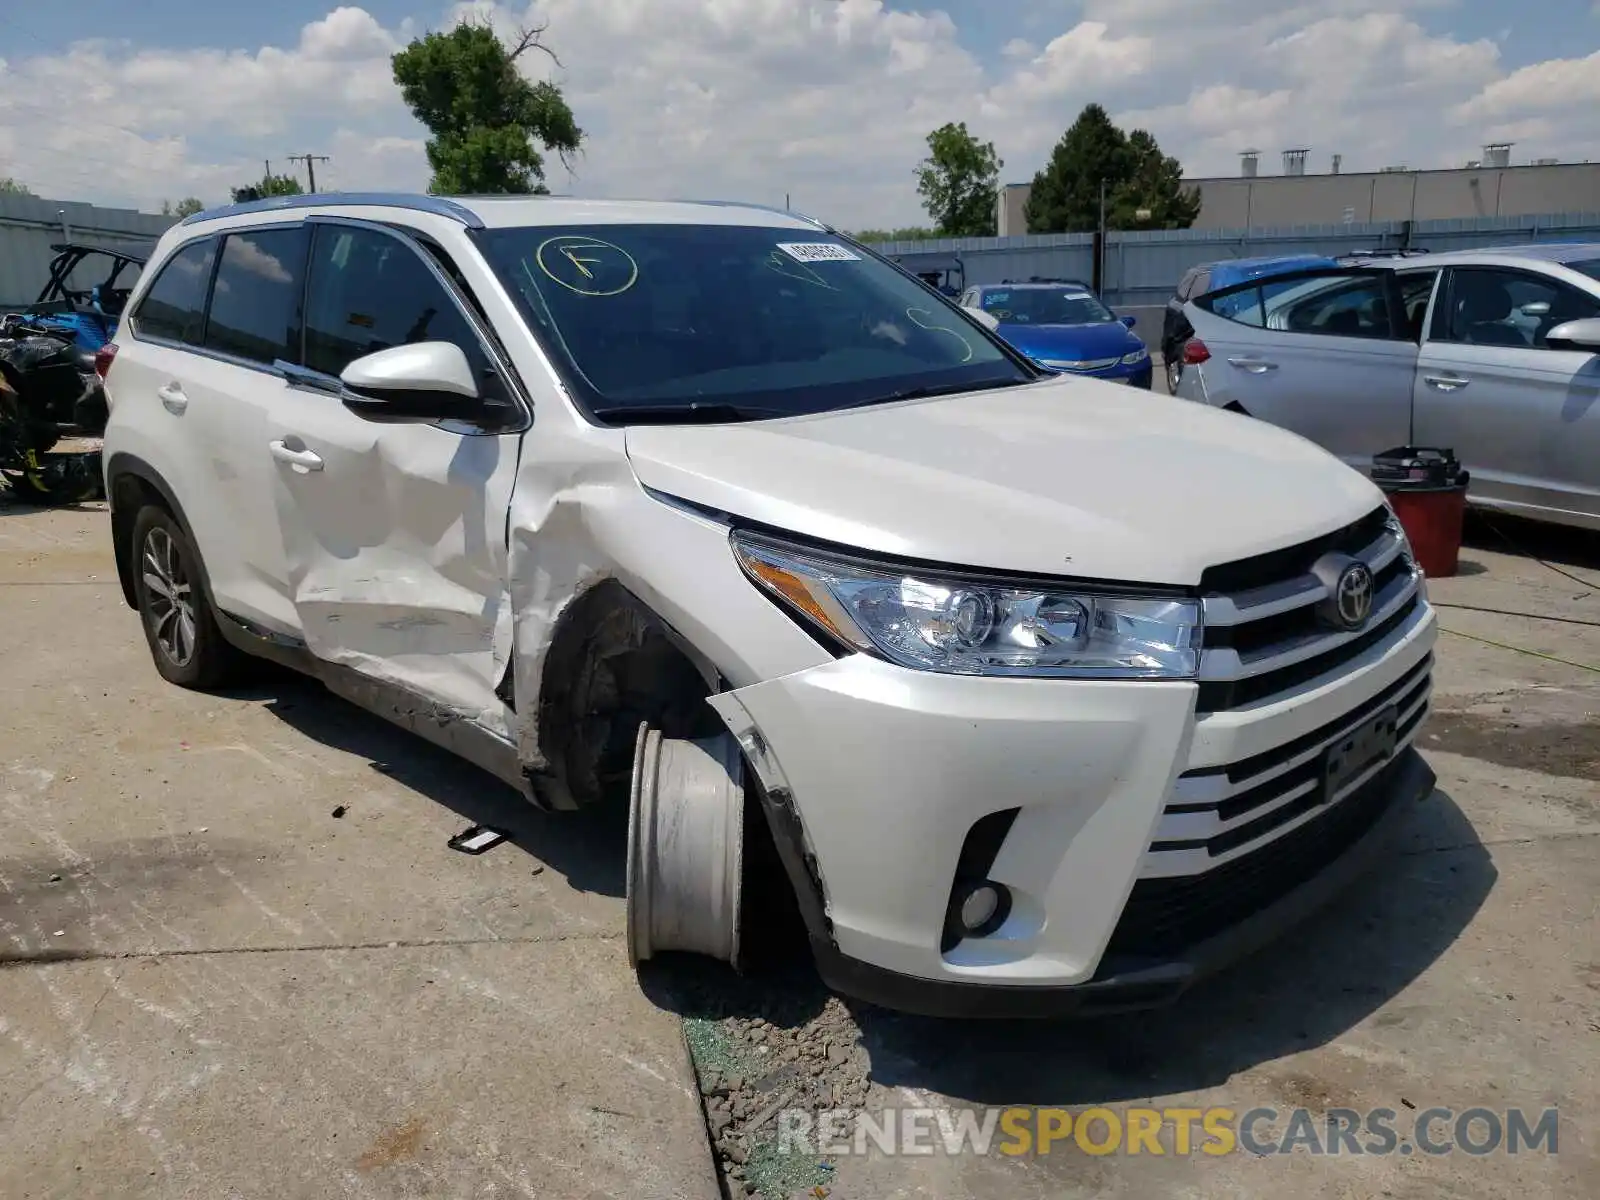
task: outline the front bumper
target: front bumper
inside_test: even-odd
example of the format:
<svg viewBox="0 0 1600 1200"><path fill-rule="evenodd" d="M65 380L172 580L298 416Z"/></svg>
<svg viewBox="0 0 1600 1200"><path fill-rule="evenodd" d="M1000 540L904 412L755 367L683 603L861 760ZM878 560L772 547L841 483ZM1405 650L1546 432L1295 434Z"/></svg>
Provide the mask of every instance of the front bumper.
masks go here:
<svg viewBox="0 0 1600 1200"><path fill-rule="evenodd" d="M899 1008L936 1012L1044 1013L1162 1002L1222 962L1253 949L1335 889L1379 836L1379 816L1431 788L1431 778L1409 747L1426 709L1426 671L1436 632L1431 610L1424 603L1392 638L1279 699L1229 711L1196 714L1196 685L975 678L908 671L858 655L712 698L767 792L776 833L791 842L788 866L802 898L821 971L838 990ZM1192 851L1163 852L1175 824L1183 836L1194 818L1172 805L1219 786L1217 771L1291 747L1302 758L1404 689L1408 723L1392 760L1378 774L1318 808L1295 799L1294 817L1260 838L1219 842L1209 873L1185 877L1225 881L1331 818L1371 817L1353 832L1346 854L1301 860L1306 874L1268 895L1249 892L1246 912L1223 903L1209 924L1169 923L1163 938L1131 937L1126 924L1158 908L1196 904L1171 876L1197 869ZM980 825L997 814L1009 814L982 874L1008 887L1013 905L999 931L950 943L945 922L955 879Z"/></svg>

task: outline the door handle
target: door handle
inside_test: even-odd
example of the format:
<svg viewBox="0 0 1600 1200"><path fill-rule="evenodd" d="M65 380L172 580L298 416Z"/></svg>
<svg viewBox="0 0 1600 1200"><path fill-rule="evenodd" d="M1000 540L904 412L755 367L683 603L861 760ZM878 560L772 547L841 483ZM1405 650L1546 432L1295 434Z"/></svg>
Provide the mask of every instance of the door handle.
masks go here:
<svg viewBox="0 0 1600 1200"><path fill-rule="evenodd" d="M298 471L304 472L321 471L325 465L323 459L313 451L291 447L282 440L274 440L269 445L270 452L274 458L291 466Z"/></svg>
<svg viewBox="0 0 1600 1200"><path fill-rule="evenodd" d="M1260 374L1270 370L1277 369L1277 363L1251 356L1240 356L1228 358L1229 364L1252 373Z"/></svg>
<svg viewBox="0 0 1600 1200"><path fill-rule="evenodd" d="M1438 390L1445 391L1453 391L1468 386L1470 380L1464 377L1453 375L1426 375L1424 378L1426 383Z"/></svg>
<svg viewBox="0 0 1600 1200"><path fill-rule="evenodd" d="M168 382L157 389L157 395L164 407L170 412L176 415L181 414L187 409L188 399L180 384L176 382Z"/></svg>

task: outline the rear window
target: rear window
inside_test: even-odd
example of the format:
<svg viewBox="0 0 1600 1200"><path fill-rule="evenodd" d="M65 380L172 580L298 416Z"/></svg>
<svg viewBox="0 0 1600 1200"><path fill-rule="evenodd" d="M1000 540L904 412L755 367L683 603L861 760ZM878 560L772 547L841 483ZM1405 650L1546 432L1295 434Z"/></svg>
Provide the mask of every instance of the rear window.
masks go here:
<svg viewBox="0 0 1600 1200"><path fill-rule="evenodd" d="M820 231L756 226L639 224L495 229L478 235L488 258L580 400L599 420L627 421L627 409L739 404L764 415L789 415L897 399L911 392L956 391L1024 382L1036 377L954 304L931 295L895 267Z"/></svg>
<svg viewBox="0 0 1600 1200"><path fill-rule="evenodd" d="M237 357L269 365L279 359L298 361L300 310L307 232L306 226L229 234L225 239L215 281L204 341L205 346Z"/></svg>
<svg viewBox="0 0 1600 1200"><path fill-rule="evenodd" d="M1034 324L1087 324L1114 321L1114 315L1093 295L1080 289L1020 288L985 291L980 302L982 309L1003 322Z"/></svg>
<svg viewBox="0 0 1600 1200"><path fill-rule="evenodd" d="M140 336L177 341L194 342L198 340L203 319L206 287L209 282L216 243L214 239L205 239L187 245L174 254L161 269L141 301L133 319L134 328Z"/></svg>

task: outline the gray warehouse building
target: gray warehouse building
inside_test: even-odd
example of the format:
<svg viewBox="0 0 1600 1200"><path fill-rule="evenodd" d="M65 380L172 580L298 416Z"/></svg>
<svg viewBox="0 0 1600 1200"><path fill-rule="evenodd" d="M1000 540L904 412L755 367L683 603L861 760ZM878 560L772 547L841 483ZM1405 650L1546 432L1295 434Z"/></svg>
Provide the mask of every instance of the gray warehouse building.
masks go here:
<svg viewBox="0 0 1600 1200"><path fill-rule="evenodd" d="M1185 185L1200 190L1202 205L1195 229L1237 229L1322 224L1517 216L1600 210L1600 163L1565 163L1551 158L1512 166L1509 143L1485 146L1483 157L1459 168L1414 170L1402 165L1371 172L1342 172L1341 155L1332 155L1325 174L1307 171L1307 149L1284 150L1282 175L1260 175L1258 150L1242 152L1240 175L1185 179ZM1027 233L1025 210L1030 184L1003 185L998 204L999 236Z"/></svg>

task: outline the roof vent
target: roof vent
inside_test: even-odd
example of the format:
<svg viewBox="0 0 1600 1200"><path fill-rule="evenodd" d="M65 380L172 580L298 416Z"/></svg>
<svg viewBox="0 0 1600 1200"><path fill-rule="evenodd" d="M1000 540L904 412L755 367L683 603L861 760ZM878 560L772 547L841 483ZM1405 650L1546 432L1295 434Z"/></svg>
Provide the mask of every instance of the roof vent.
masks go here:
<svg viewBox="0 0 1600 1200"><path fill-rule="evenodd" d="M1260 151L1255 149L1247 149L1240 152L1241 164L1241 176L1245 178L1255 178L1258 174Z"/></svg>
<svg viewBox="0 0 1600 1200"><path fill-rule="evenodd" d="M1492 169L1497 168L1504 168L1510 166L1510 153L1513 143L1490 143L1483 146L1484 153L1483 162L1484 166Z"/></svg>
<svg viewBox="0 0 1600 1200"><path fill-rule="evenodd" d="M1283 173L1287 176L1303 176L1305 172L1305 163L1309 152L1308 148L1285 149L1282 153Z"/></svg>

